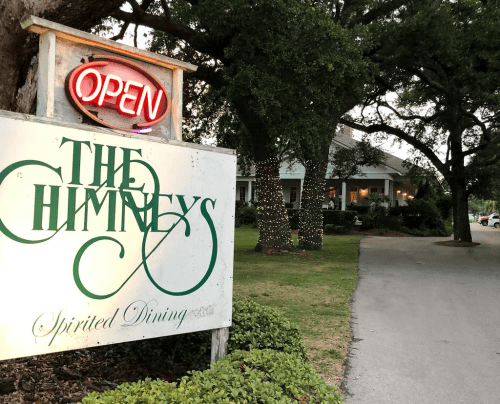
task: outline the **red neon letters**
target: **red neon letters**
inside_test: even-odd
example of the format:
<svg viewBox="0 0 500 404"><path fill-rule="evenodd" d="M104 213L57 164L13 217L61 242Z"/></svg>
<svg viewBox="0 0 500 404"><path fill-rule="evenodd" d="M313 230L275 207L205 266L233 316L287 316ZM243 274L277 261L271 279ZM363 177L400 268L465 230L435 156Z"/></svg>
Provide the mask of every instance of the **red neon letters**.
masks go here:
<svg viewBox="0 0 500 404"><path fill-rule="evenodd" d="M67 79L66 89L69 97L75 107L95 121L112 128L138 132L142 128L147 128L161 121L167 114L169 103L165 89L158 80L143 68L127 60L109 56L94 56L91 62L83 64L72 71Z"/></svg>

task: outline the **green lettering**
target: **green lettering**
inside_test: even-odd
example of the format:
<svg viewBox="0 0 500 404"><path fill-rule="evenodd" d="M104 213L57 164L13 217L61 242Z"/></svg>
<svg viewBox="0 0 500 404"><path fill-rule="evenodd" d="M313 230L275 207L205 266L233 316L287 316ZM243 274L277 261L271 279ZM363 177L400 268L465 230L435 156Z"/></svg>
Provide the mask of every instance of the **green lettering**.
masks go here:
<svg viewBox="0 0 500 404"><path fill-rule="evenodd" d="M94 166L94 180L91 186L98 186L102 185L101 180L102 175L101 170L102 166L107 168L107 179L104 186L112 188L114 187L115 165L115 158L116 146L107 146L108 150L107 163L103 163L103 149L104 145L98 144L94 144L95 149Z"/></svg>
<svg viewBox="0 0 500 404"><path fill-rule="evenodd" d="M97 216L109 194L108 213L108 227L107 231L115 231L116 209L116 203L117 199L116 195L117 191L113 190L108 190L100 203L97 197L97 191L91 188L86 188L85 209L84 222L84 226L83 231L88 231L88 202L91 202L95 212Z"/></svg>
<svg viewBox="0 0 500 404"><path fill-rule="evenodd" d="M73 150L72 173L72 180L69 184L76 185L82 185L80 181L81 164L81 160L82 144L86 145L91 151L90 141L78 141L70 139L63 137L60 147L67 142L73 142Z"/></svg>
<svg viewBox="0 0 500 404"><path fill-rule="evenodd" d="M121 148L123 152L122 175L122 182L120 186L121 189L138 190L142 191L144 187L144 183L141 187L131 187L130 184L135 182L135 178L131 178L130 175L131 153L132 151L137 153L142 157L142 153L141 149L137 149Z"/></svg>
<svg viewBox="0 0 500 404"><path fill-rule="evenodd" d="M59 189L62 187L58 186L50 185L50 203L43 203L44 197L44 191L45 185L35 184L35 198L34 209L33 230L43 230L42 224L43 218L43 207L49 207L49 225L48 230L57 230L58 213L59 201Z"/></svg>

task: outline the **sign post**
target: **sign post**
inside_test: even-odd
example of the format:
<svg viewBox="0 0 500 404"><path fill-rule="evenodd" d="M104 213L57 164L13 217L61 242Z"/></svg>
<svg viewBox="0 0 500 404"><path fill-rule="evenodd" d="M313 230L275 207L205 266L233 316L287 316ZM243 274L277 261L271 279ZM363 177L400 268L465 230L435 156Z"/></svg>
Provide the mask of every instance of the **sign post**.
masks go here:
<svg viewBox="0 0 500 404"><path fill-rule="evenodd" d="M22 25L41 34L41 47L37 117L0 111L0 303L12 309L0 316L0 360L204 330L213 330L213 360L223 356L232 314L232 284L236 158L235 151L180 142L182 71L194 71L194 66L131 48L31 16Z"/></svg>

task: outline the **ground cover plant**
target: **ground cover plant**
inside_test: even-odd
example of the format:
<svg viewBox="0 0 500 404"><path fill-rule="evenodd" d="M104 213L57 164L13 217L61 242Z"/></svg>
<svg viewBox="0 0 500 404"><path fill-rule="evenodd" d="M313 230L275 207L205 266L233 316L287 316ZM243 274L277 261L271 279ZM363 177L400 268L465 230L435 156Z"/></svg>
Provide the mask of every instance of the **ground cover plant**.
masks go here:
<svg viewBox="0 0 500 404"><path fill-rule="evenodd" d="M235 243L234 292L237 296L255 301L275 308L294 324L298 326L304 337L308 354L312 364L328 383L339 383L343 375L343 364L350 339L349 316L349 302L357 282L357 268L359 245L362 235L325 235L323 239L323 250L302 252L302 251L288 253L276 251L266 255L254 253L253 249L258 233L254 228L242 227L237 230Z"/></svg>

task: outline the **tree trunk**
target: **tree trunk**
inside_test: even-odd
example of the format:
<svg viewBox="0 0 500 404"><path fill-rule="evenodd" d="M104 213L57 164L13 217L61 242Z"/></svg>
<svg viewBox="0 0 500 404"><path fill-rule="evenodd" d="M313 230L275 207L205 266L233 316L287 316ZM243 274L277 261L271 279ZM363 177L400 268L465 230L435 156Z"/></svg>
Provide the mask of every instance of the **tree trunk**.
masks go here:
<svg viewBox="0 0 500 404"><path fill-rule="evenodd" d="M0 83L0 109L25 113L32 111L36 96L36 78L38 43L38 35L29 33L21 28L20 23L23 17L34 15L75 28L82 30L89 30L112 12L120 7L124 0L87 0L83 1L67 0L0 0L0 69L2 76Z"/></svg>
<svg viewBox="0 0 500 404"><path fill-rule="evenodd" d="M468 215L468 198L465 181L453 181L449 184L452 192L453 210L453 218L454 240L472 242L472 237L470 229L470 225Z"/></svg>
<svg viewBox="0 0 500 404"><path fill-rule="evenodd" d="M265 161L256 163L256 188L258 204L259 239L255 250L259 252L265 252L271 249L276 250L293 250L293 245L291 235L291 230L287 214L285 207L279 170L280 164L277 158L273 158Z"/></svg>
<svg viewBox="0 0 500 404"><path fill-rule="evenodd" d="M446 178L451 189L453 206L453 217L454 239L459 241L472 242L470 227L468 216L468 196L466 184L465 164L463 155L462 144L462 136L463 130L459 125L459 120L457 120L450 130L450 142L451 158L453 162L450 175Z"/></svg>
<svg viewBox="0 0 500 404"><path fill-rule="evenodd" d="M323 218L322 207L324 198L327 163L323 162L307 161L305 167L305 173L303 190L301 198L301 209L299 217L298 248L305 250L320 250L322 247L323 223Z"/></svg>

